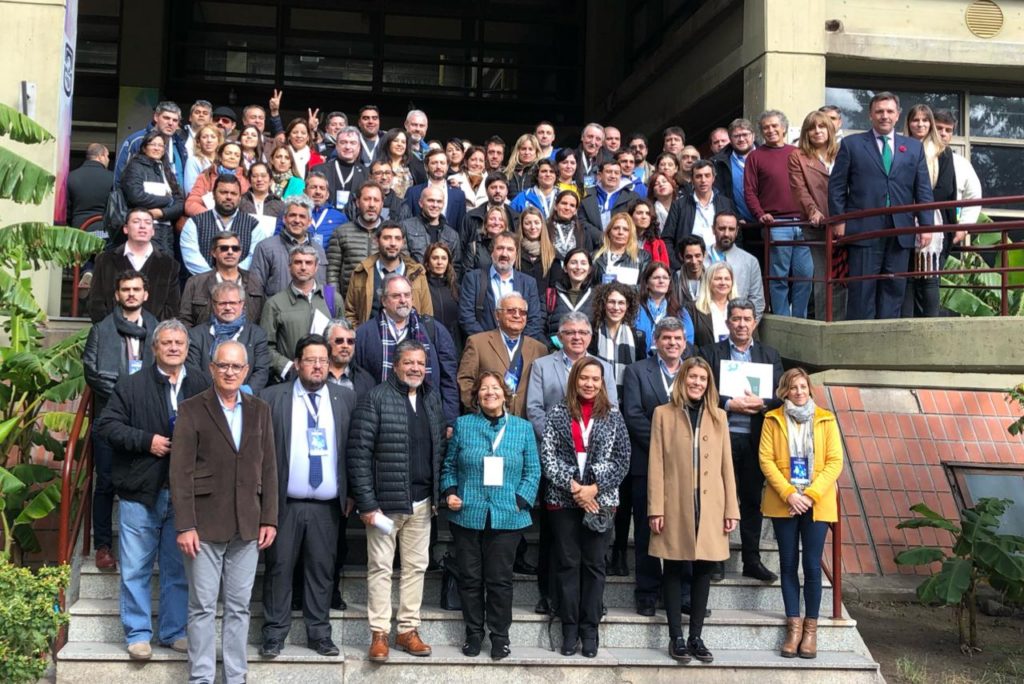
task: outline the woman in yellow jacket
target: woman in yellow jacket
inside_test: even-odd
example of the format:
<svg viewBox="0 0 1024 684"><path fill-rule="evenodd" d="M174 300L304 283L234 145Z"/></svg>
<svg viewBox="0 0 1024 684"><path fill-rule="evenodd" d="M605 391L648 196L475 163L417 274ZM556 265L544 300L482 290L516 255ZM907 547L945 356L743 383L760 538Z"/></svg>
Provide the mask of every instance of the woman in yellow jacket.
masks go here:
<svg viewBox="0 0 1024 684"><path fill-rule="evenodd" d="M771 518L779 548L781 584L787 623L787 635L781 650L782 657L816 658L816 632L822 590L821 561L828 524L837 521L837 497L836 482L842 470L843 456L840 433L834 414L815 405L807 372L800 368L794 368L782 374L776 394L785 405L766 414L759 449L760 466L767 480L762 502L763 516ZM801 547L804 576L805 618L800 618L800 588L798 569Z"/></svg>

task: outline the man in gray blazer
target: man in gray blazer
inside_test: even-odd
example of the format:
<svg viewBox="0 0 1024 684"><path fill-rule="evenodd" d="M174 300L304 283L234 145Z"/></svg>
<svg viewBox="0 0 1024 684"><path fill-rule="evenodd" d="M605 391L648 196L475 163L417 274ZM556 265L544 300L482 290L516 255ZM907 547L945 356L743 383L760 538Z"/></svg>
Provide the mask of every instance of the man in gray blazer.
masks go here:
<svg viewBox="0 0 1024 684"><path fill-rule="evenodd" d="M248 319L245 313L246 296L241 284L231 281L222 281L213 286L210 295L211 318L197 322L188 333L189 341L188 364L202 371L209 384L213 379L209 370L214 351L219 344L228 340L237 341L246 348L249 361L249 370L242 386L258 394L268 383L271 361L266 332L254 321Z"/></svg>
<svg viewBox="0 0 1024 684"><path fill-rule="evenodd" d="M586 315L580 312L569 312L562 317L559 324L558 335L562 349L534 361L526 390L527 394L526 409L528 419L533 426L537 440L541 440L548 411L564 399L570 368L575 361L587 355L592 336L591 324ZM554 610L549 597L554 595L551 584L554 578L550 573L549 554L541 553L538 559L537 577L540 597L534 612L553 615ZM605 362L601 361L604 371L604 384L613 407L619 407L613 368ZM540 549L548 549L552 541L545 513L542 506L538 511L538 521L540 528ZM542 479L540 496L542 501L546 481Z"/></svg>
<svg viewBox="0 0 1024 684"><path fill-rule="evenodd" d="M320 335L306 335L297 344L293 361L299 377L293 382L274 385L259 395L270 405L277 454L279 531L274 544L266 551L263 598L265 618L260 656L273 659L280 654L290 629L294 571L301 556L303 572L303 613L306 624L308 646L322 656L338 656L339 650L332 640L329 616L340 522L354 504L348 497L345 458L350 422L356 403L355 391L327 381L330 357L328 340Z"/></svg>

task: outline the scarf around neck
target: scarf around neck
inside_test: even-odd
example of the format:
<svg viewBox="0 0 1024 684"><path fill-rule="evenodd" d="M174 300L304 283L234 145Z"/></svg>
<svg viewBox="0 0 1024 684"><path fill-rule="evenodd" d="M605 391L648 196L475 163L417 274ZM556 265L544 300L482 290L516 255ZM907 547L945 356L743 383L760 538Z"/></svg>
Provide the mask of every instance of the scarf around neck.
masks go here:
<svg viewBox="0 0 1024 684"><path fill-rule="evenodd" d="M784 408L788 438L789 451L791 455L799 453L806 455L808 466L808 480L813 482L814 453L813 434L813 418L817 407L812 399L808 399L807 403L799 407L786 398Z"/></svg>

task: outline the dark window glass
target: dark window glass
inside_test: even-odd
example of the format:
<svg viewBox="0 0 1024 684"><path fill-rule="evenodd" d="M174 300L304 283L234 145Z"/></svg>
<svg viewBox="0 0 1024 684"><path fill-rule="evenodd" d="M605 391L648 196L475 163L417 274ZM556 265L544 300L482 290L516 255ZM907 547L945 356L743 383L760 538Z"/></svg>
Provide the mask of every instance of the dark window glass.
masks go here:
<svg viewBox="0 0 1024 684"><path fill-rule="evenodd" d="M975 136L1014 139L1024 139L1024 97L1011 97L987 95L976 95L972 93L970 103L970 135Z"/></svg>
<svg viewBox="0 0 1024 684"><path fill-rule="evenodd" d="M850 88L826 87L826 104L839 106L843 113L843 130L868 130L871 126L869 115L869 106L871 98L882 89L873 90ZM958 92L933 92L892 90L899 97L901 109L904 114L915 104L926 104L934 110L943 109L949 110L957 121L961 121L961 98ZM902 133L903 128L902 120L897 127L897 131Z"/></svg>
<svg viewBox="0 0 1024 684"><path fill-rule="evenodd" d="M1024 147L1007 147L991 145L971 144L971 161L980 179L985 197L1021 195L1020 169L1024 167ZM1024 203L1013 205L1000 205L997 209L1024 209Z"/></svg>

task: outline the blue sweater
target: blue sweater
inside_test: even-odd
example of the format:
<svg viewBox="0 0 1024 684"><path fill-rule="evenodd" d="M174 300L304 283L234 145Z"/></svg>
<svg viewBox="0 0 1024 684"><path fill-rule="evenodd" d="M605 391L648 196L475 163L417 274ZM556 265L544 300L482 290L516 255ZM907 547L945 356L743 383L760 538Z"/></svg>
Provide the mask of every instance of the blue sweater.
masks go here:
<svg viewBox="0 0 1024 684"><path fill-rule="evenodd" d="M460 511L449 511L449 521L466 528L483 530L489 518L492 528L505 530L524 529L531 525L530 511L518 508L517 496L532 504L536 496L541 474L540 462L532 426L528 421L507 414L494 425L485 417L479 413L465 415L458 418L441 471L441 492L454 488L463 503ZM483 457L490 455L493 441L501 427L507 424L504 436L497 450L497 455L504 458L502 487L484 487L483 482Z"/></svg>

